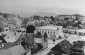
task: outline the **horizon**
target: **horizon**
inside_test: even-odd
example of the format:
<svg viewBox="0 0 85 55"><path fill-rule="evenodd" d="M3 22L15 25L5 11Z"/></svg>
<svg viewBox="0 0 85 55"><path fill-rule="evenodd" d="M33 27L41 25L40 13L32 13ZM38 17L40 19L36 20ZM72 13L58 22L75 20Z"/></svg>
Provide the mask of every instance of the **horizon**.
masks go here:
<svg viewBox="0 0 85 55"><path fill-rule="evenodd" d="M33 14L39 13L43 13L41 12L46 13L46 12L49 13L54 13L59 14L57 13L62 14L73 14L77 13L83 15L85 15L85 11L84 13L85 9L85 5L84 7L85 3L85 0L0 0L0 12L9 13L17 14L24 15L29 15L35 13Z"/></svg>

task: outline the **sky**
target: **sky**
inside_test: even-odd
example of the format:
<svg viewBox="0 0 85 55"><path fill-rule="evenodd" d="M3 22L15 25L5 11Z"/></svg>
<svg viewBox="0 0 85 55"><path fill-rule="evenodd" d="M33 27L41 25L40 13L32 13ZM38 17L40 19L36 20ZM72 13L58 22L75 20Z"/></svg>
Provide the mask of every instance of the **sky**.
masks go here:
<svg viewBox="0 0 85 55"><path fill-rule="evenodd" d="M85 14L85 0L0 0L0 11L4 11L13 12L32 12L36 10L37 8L41 8L44 7L42 8L52 7L56 7L61 8L68 9L72 10L71 9L76 11L77 9L81 14Z"/></svg>

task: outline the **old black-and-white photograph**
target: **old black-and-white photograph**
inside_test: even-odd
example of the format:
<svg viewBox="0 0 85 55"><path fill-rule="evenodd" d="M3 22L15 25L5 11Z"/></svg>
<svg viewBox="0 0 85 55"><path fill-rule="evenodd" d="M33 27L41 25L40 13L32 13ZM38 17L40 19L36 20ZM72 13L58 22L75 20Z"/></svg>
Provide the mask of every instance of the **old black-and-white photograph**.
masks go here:
<svg viewBox="0 0 85 55"><path fill-rule="evenodd" d="M85 55L85 0L0 0L0 55Z"/></svg>

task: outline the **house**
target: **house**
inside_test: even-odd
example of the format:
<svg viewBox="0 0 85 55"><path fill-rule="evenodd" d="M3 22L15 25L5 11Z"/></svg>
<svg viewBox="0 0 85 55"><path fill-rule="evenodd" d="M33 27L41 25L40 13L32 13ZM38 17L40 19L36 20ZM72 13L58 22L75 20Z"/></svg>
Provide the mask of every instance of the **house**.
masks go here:
<svg viewBox="0 0 85 55"><path fill-rule="evenodd" d="M71 48L72 52L74 50L76 50L75 52L76 54L77 50L79 50L83 51L79 53L85 53L85 41L74 41L73 43L73 47Z"/></svg>
<svg viewBox="0 0 85 55"><path fill-rule="evenodd" d="M79 29L76 27L68 26L65 28L63 28L63 32L69 34L77 34L75 32Z"/></svg>
<svg viewBox="0 0 85 55"><path fill-rule="evenodd" d="M0 50L0 55L26 55L24 54L28 55L27 54L31 55L30 51L30 49L28 53L21 45L14 45L16 46L12 46L9 48Z"/></svg>
<svg viewBox="0 0 85 55"><path fill-rule="evenodd" d="M42 43L43 41L43 37L39 35L35 35L34 38L34 42L37 43Z"/></svg>
<svg viewBox="0 0 85 55"><path fill-rule="evenodd" d="M6 21L6 22L9 28L10 27L13 29L15 29L16 25L16 22L13 20L10 20Z"/></svg>
<svg viewBox="0 0 85 55"><path fill-rule="evenodd" d="M84 55L84 51L80 49L74 48L70 50L72 51L71 52L70 55Z"/></svg>
<svg viewBox="0 0 85 55"><path fill-rule="evenodd" d="M14 32L11 32L7 33L7 34L4 38L6 42L12 42L12 43L16 41L15 37L16 37L14 34Z"/></svg>
<svg viewBox="0 0 85 55"><path fill-rule="evenodd" d="M74 42L73 47L71 47L71 51L70 55L84 55L85 51L84 48L85 50L85 43L82 41L76 41L78 42Z"/></svg>
<svg viewBox="0 0 85 55"><path fill-rule="evenodd" d="M63 31L64 35L65 35L69 37L73 36L73 35L77 37L80 37L81 39L81 40L85 41L85 37L84 39L85 35L85 30L83 29L79 29L76 27L72 27L68 28L63 28Z"/></svg>
<svg viewBox="0 0 85 55"><path fill-rule="evenodd" d="M44 35L45 31L47 33L48 37L48 38L53 39L55 38L56 40L58 38L59 34L61 28L58 26L52 25L48 25L46 26L36 27L36 30L34 31L41 32L42 35Z"/></svg>
<svg viewBox="0 0 85 55"><path fill-rule="evenodd" d="M33 25L34 26L35 25L35 21L29 21L28 20L27 25Z"/></svg>
<svg viewBox="0 0 85 55"><path fill-rule="evenodd" d="M14 21L16 22L16 26L19 27L21 27L22 20L17 17L14 17Z"/></svg>
<svg viewBox="0 0 85 55"><path fill-rule="evenodd" d="M45 41L44 36L36 35L35 34L34 41L35 43L40 44L43 46L43 50L44 49L48 47L48 43L49 42Z"/></svg>
<svg viewBox="0 0 85 55"><path fill-rule="evenodd" d="M70 48L73 46L68 42L70 41L64 40L63 41L54 46L51 50L51 51L50 55L54 55L52 54L57 55L69 55L71 51Z"/></svg>

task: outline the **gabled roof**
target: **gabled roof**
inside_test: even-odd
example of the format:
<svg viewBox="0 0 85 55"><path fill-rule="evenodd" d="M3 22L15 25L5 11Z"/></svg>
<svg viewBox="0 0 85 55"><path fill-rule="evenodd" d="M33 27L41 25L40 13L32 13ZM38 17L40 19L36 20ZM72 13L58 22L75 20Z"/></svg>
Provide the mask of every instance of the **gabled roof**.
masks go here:
<svg viewBox="0 0 85 55"><path fill-rule="evenodd" d="M0 55L20 55L25 53L27 51L20 45L16 45L12 47L4 50L5 49L0 50Z"/></svg>
<svg viewBox="0 0 85 55"><path fill-rule="evenodd" d="M26 34L22 34L17 38L16 42L20 41L22 38L25 38Z"/></svg>
<svg viewBox="0 0 85 55"><path fill-rule="evenodd" d="M27 51L20 45L15 45L17 46L13 46L11 49L11 55L20 55L25 53Z"/></svg>
<svg viewBox="0 0 85 55"><path fill-rule="evenodd" d="M64 40L63 41L54 46L51 50L55 51L59 51L57 50L61 51L59 50L63 51L68 54L72 51L69 49L73 46L68 42L70 41Z"/></svg>

